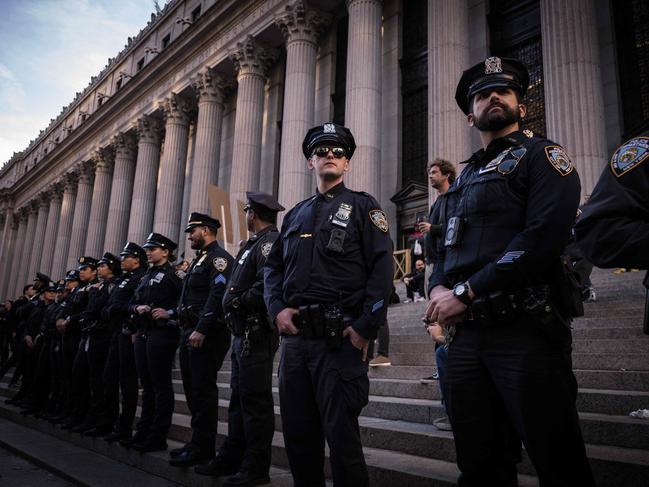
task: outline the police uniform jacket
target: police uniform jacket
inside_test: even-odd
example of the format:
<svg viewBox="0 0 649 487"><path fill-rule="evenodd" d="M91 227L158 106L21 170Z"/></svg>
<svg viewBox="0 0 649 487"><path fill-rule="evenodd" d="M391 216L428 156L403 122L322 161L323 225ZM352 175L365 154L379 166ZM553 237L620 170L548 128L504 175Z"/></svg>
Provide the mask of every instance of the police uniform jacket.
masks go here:
<svg viewBox="0 0 649 487"><path fill-rule="evenodd" d="M180 302L179 310L184 316L191 315L196 322L188 325L194 327L200 333L208 335L216 329L225 325L222 302L226 287L233 265L233 258L215 240L205 248L198 252L191 264L184 281L182 295Z"/></svg>
<svg viewBox="0 0 649 487"><path fill-rule="evenodd" d="M341 304L344 313L353 316L352 326L359 334L368 339L375 336L379 326L385 322L388 299L391 293L393 270L392 243L388 231L388 222L377 201L369 194L350 190L342 182L324 194L320 193L298 204L286 214L278 242L272 247L265 269L265 300L273 322L281 310L287 307L295 308L313 304Z"/></svg>
<svg viewBox="0 0 649 487"><path fill-rule="evenodd" d="M609 165L602 174L575 227L578 244L588 260L600 267L631 267L649 269L649 137L637 137L623 144L614 154Z"/></svg>
<svg viewBox="0 0 649 487"><path fill-rule="evenodd" d="M69 319L69 323L66 332L69 333L76 333L80 332L81 328L80 322L83 317L83 313L88 305L90 295L97 292L95 285L98 281L95 280L86 284L87 285L76 287L70 295L65 307L62 307L57 318Z"/></svg>
<svg viewBox="0 0 649 487"><path fill-rule="evenodd" d="M270 225L251 237L237 255L223 300L223 306L226 312L245 313L266 313L266 308L264 300L264 266L271 249L279 234L276 226Z"/></svg>
<svg viewBox="0 0 649 487"><path fill-rule="evenodd" d="M82 313L80 322L81 322L82 329L86 327L92 326L92 329L95 330L103 328L102 324L100 321L101 312L115 286L115 278L102 281L91 286L88 292L88 302L86 308Z"/></svg>
<svg viewBox="0 0 649 487"><path fill-rule="evenodd" d="M115 281L115 285L100 313L101 321L109 328L114 329L125 322L129 315L128 310L129 303L133 297L134 293L146 271L144 267L139 267L133 271L123 274Z"/></svg>
<svg viewBox="0 0 649 487"><path fill-rule="evenodd" d="M61 307L61 303L54 302L47 306L45 311L41 326L41 333L46 336L50 337L56 334L56 319Z"/></svg>
<svg viewBox="0 0 649 487"><path fill-rule="evenodd" d="M456 217L463 222L458 244L451 246L439 245L428 289L441 285L449 288L457 282L468 280L477 297L504 290L513 291L533 285L552 283L560 270L560 254L569 239L580 198L580 184L578 175L565 151L550 140L535 136L529 131L518 131L492 141L486 149L479 150L468 160L460 176L447 191L440 211L446 224L446 237L449 237L449 218Z"/></svg>
<svg viewBox="0 0 649 487"><path fill-rule="evenodd" d="M29 336L33 339L40 333L43 320L47 306L43 300L37 299L31 307L30 305L30 311L25 321L24 325L23 336Z"/></svg>
<svg viewBox="0 0 649 487"><path fill-rule="evenodd" d="M168 262L160 266L153 266L148 269L142 277L129 304L129 313L136 313L135 308L139 305L149 305L152 309L161 308L172 312L176 304L180 293L182 282L175 272L170 262Z"/></svg>

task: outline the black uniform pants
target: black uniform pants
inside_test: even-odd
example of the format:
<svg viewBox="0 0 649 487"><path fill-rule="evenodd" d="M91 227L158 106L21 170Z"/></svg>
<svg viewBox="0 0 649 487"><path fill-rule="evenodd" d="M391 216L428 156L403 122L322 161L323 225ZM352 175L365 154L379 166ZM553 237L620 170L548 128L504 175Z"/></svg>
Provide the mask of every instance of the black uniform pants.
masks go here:
<svg viewBox="0 0 649 487"><path fill-rule="evenodd" d="M128 435L132 429L137 407L138 397L138 380L132 335L120 333L118 337L119 367L119 384L121 395L121 406L122 406L117 425L118 431Z"/></svg>
<svg viewBox="0 0 649 487"><path fill-rule="evenodd" d="M270 469L272 440L275 428L275 419L272 386L273 361L278 345L278 336L276 331L267 330L250 343L250 355L242 355L243 336L234 336L231 357L231 394L228 411L228 435L220 449L219 456L229 464L238 466L240 471L247 471L266 476Z"/></svg>
<svg viewBox="0 0 649 487"><path fill-rule="evenodd" d="M89 338L89 343L87 355L88 362L89 382L90 397L87 423L94 426L105 427L102 415L105 407L104 396L104 386L103 377L112 335L111 331L107 330L94 330Z"/></svg>
<svg viewBox="0 0 649 487"><path fill-rule="evenodd" d="M72 373L74 361L80 342L80 335L76 334L65 333L62 338L61 351L61 397L63 404L63 410L69 416L73 416L74 406L74 395L72 389Z"/></svg>
<svg viewBox="0 0 649 487"><path fill-rule="evenodd" d="M22 366L22 372L23 376L21 385L17 396L21 398L25 398L33 391L33 387L37 363L41 347L40 343L35 345L31 348L27 346L26 342L23 340L21 344L22 353L21 353L20 358Z"/></svg>
<svg viewBox="0 0 649 487"><path fill-rule="evenodd" d="M119 377L120 373L119 350L119 337L121 334L121 330L115 330L110 336L107 354L103 371L102 381L103 383L103 406L100 412L100 418L99 423L102 428L112 428L116 423L119 413Z"/></svg>
<svg viewBox="0 0 649 487"><path fill-rule="evenodd" d="M541 487L594 486L594 481L586 455L575 404L577 387L570 360L571 339L569 331L558 321L544 327L531 316L524 315L507 323L490 326L477 320L459 324L450 348L444 387L444 394L454 433L458 465L461 471L458 486L516 486L516 466L521 439L537 472Z"/></svg>
<svg viewBox="0 0 649 487"><path fill-rule="evenodd" d="M134 345L136 365L139 379L142 386L142 407L140 420L137 425L138 433L145 435L152 441L160 441L165 440L171 423L174 409L174 393L172 381L172 367L179 339L179 331L177 327L169 326L167 327L151 328L138 335Z"/></svg>
<svg viewBox="0 0 649 487"><path fill-rule="evenodd" d="M285 445L294 482L296 487L320 487L325 485L324 474L324 442L326 437L330 450L330 462L335 487L362 487L370 485L362 449L358 420L361 410L368 403L369 383L367 372L367 362L362 361L362 351L356 349L346 337L339 351L328 350L324 339L306 339L299 336L284 337L280 346L279 387L281 413Z"/></svg>
<svg viewBox="0 0 649 487"><path fill-rule="evenodd" d="M218 419L218 396L217 375L229 348L231 338L229 330L224 327L220 327L206 337L201 348L192 348L187 341L194 329L190 328L183 330L179 356L183 386L189 409L192 416L191 422L192 430L192 445L207 456L214 456Z"/></svg>
<svg viewBox="0 0 649 487"><path fill-rule="evenodd" d="M50 395L47 408L50 412L59 411L62 405L61 378L62 356L62 336L57 333L51 340L51 348L49 356L50 360L50 373L49 377L50 385Z"/></svg>
<svg viewBox="0 0 649 487"><path fill-rule="evenodd" d="M30 405L39 409L46 409L50 391L50 364L51 340L40 337L38 347L39 349L35 367L32 388L29 399Z"/></svg>
<svg viewBox="0 0 649 487"><path fill-rule="evenodd" d="M75 422L80 423L85 420L88 412L90 394L89 391L89 369L88 352L90 344L88 341L88 335L86 334L80 338L72 366L70 386L70 397L71 415Z"/></svg>

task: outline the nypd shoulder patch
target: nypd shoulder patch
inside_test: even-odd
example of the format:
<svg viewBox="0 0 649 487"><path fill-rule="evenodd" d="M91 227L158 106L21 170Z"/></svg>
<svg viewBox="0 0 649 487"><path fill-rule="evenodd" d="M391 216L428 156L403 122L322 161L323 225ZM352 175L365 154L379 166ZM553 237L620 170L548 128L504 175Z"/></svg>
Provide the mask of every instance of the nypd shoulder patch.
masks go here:
<svg viewBox="0 0 649 487"><path fill-rule="evenodd" d="M572 172L574 168L572 163L568 155L562 147L555 145L545 147L545 152L547 159L555 170L563 176L566 176Z"/></svg>
<svg viewBox="0 0 649 487"><path fill-rule="evenodd" d="M268 257L269 254L273 245L273 243L271 242L267 242L263 244L262 243L261 252L264 257Z"/></svg>
<svg viewBox="0 0 649 487"><path fill-rule="evenodd" d="M628 141L616 150L611 159L610 165L612 173L618 178L635 168L645 161L649 156L649 137L638 137Z"/></svg>
<svg viewBox="0 0 649 487"><path fill-rule="evenodd" d="M369 212L370 219L374 225L382 231L382 232L387 233L389 229L387 218L385 214L382 210L378 209L374 209Z"/></svg>
<svg viewBox="0 0 649 487"><path fill-rule="evenodd" d="M226 259L222 257L218 257L213 260L213 264L216 270L220 272L222 272L227 268L228 264L228 263Z"/></svg>

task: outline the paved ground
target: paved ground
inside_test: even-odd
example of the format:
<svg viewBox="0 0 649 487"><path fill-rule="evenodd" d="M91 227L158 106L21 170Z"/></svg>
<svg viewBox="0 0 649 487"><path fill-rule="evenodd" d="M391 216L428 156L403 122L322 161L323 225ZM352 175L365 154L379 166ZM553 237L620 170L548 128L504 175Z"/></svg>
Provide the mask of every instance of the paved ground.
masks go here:
<svg viewBox="0 0 649 487"><path fill-rule="evenodd" d="M36 486L57 487L66 487L75 485L66 481L14 454L0 447L0 485L4 486L19 487L32 487Z"/></svg>

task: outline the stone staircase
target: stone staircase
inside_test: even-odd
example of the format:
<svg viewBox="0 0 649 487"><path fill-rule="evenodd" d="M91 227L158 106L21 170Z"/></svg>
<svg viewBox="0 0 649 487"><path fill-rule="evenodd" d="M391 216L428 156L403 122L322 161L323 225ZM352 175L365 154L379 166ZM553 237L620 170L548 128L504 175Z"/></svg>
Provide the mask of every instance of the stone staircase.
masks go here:
<svg viewBox="0 0 649 487"><path fill-rule="evenodd" d="M610 271L596 269L593 274L598 301L586 304L586 315L574 322L573 338L574 342L573 363L579 385L578 408L589 457L599 485L609 487L649 487L649 421L630 418L628 412L641 408L649 408L649 336L642 334L641 325L644 302L643 273L614 274ZM394 305L389 310L391 366L371 369L370 400L360 419L362 438L372 486L456 486L457 471L452 433L437 430L432 424L433 420L444 415L437 384L419 384L419 378L430 375L434 369L434 345L424 331L421 321L425 305L419 303ZM154 474L185 485L217 485L215 481L167 466L165 454L141 455L103 442L73 435L37 420L20 416L14 408L0 403L1 416L76 443ZM170 437L173 443L187 441L190 437L189 416L178 371L174 371L176 406ZM284 470L288 468L282 437L275 375L274 383L276 433L273 440L273 463L276 467L273 485L292 485ZM227 408L229 397L230 364L227 360L218 376L220 394L219 409L219 439L227 432ZM518 475L522 486L538 485L534 470L525 454ZM6 380L0 384L0 395L10 395Z"/></svg>

